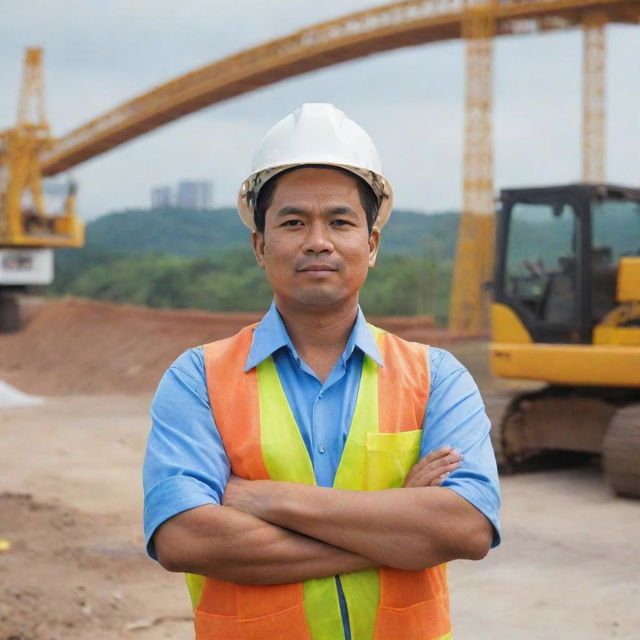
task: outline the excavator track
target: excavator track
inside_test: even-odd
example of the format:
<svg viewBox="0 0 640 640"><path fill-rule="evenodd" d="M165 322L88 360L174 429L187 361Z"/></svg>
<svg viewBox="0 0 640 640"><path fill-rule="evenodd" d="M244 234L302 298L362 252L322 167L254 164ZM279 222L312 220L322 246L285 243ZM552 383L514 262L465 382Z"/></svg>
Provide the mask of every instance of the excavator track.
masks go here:
<svg viewBox="0 0 640 640"><path fill-rule="evenodd" d="M550 388L525 394L510 398L506 396L486 398L487 413L492 423L492 441L501 473L513 473L517 471L572 465L585 462L602 451L602 442L608 426L616 411L616 405L602 398L576 394L569 390Z"/></svg>
<svg viewBox="0 0 640 640"><path fill-rule="evenodd" d="M503 473L509 473L511 469L509 462L503 452L502 438L501 426L505 417L514 401L514 397L503 395L493 395L487 394L483 396L486 412L491 424L491 439L499 470Z"/></svg>
<svg viewBox="0 0 640 640"><path fill-rule="evenodd" d="M640 402L615 402L612 397L601 397L577 393L573 390L550 388L513 397L485 395L486 412L492 424L491 437L499 469L502 474L511 474L519 471L573 465L601 455L603 470L611 487L617 494L640 499Z"/></svg>
<svg viewBox="0 0 640 640"><path fill-rule="evenodd" d="M617 411L610 424L603 442L603 467L608 480L614 491L621 495L640 499L640 402L622 408Z"/></svg>

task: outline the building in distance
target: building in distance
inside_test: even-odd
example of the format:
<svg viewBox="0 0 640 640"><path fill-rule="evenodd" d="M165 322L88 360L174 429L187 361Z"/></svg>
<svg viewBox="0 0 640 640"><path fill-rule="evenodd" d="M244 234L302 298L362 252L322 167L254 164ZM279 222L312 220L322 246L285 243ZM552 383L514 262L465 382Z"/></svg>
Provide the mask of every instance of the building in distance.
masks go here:
<svg viewBox="0 0 640 640"><path fill-rule="evenodd" d="M209 181L182 181L178 184L175 194L170 186L162 186L154 187L151 191L151 209L166 209L171 208L197 210L213 209L213 184Z"/></svg>
<svg viewBox="0 0 640 640"><path fill-rule="evenodd" d="M202 210L203 209L211 209L213 205L212 192L212 183L207 181L181 181L178 186L176 205L179 208Z"/></svg>
<svg viewBox="0 0 640 640"><path fill-rule="evenodd" d="M173 206L171 188L168 186L154 187L151 192L151 205L152 209L157 209L170 208Z"/></svg>

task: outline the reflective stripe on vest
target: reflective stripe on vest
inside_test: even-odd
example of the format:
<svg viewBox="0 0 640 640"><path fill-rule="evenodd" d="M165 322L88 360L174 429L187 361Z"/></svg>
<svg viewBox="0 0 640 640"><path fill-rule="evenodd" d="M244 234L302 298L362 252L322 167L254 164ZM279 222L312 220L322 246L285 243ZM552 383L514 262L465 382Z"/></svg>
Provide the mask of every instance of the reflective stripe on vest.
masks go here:
<svg viewBox="0 0 640 640"><path fill-rule="evenodd" d="M234 474L251 480L268 479L312 485L316 483L312 463L271 357L245 373L244 368L252 341L253 325L231 338L204 346L205 366L212 411ZM333 486L337 488L368 491L401 487L408 471L418 459L422 427L429 391L428 347L407 342L370 325L385 364L381 368L365 354L353 418ZM330 577L283 585L241 585L188 574L187 580L196 616L196 636L198 640L343 640L344 630L335 578ZM403 571L389 568L373 569L339 576L348 610L352 640L446 640L451 638L445 565L418 571Z"/></svg>

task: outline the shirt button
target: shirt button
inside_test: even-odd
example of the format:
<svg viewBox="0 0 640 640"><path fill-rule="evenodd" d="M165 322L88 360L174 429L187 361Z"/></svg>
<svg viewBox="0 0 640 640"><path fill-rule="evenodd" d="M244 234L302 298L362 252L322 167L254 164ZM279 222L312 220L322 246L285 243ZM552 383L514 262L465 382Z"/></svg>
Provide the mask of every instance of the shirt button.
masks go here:
<svg viewBox="0 0 640 640"><path fill-rule="evenodd" d="M322 454L324 454L326 451L326 447L321 445L318 447L318 451Z"/></svg>

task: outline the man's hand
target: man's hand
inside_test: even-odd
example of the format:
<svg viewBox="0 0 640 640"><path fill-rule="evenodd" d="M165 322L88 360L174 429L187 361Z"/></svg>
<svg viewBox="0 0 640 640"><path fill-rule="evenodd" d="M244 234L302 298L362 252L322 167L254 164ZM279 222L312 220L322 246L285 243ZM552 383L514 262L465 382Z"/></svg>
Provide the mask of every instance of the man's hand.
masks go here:
<svg viewBox="0 0 640 640"><path fill-rule="evenodd" d="M222 501L222 505L226 507L230 507L247 514L252 515L256 515L256 509L257 491L260 485L271 481L255 481L247 480L233 474L231 474L223 494Z"/></svg>
<svg viewBox="0 0 640 640"><path fill-rule="evenodd" d="M449 446L444 446L427 454L414 465L409 472L402 487L420 487L439 486L446 476L457 468L460 464L463 458L463 454Z"/></svg>
<svg viewBox="0 0 640 640"><path fill-rule="evenodd" d="M422 487L439 486L446 476L460 465L464 455L448 446L444 446L427 454L416 463L411 469L405 480L403 487ZM269 491L268 483L272 481L266 480L250 481L231 474L225 489L222 499L222 506L230 507L247 514L260 517L260 503L268 499Z"/></svg>

